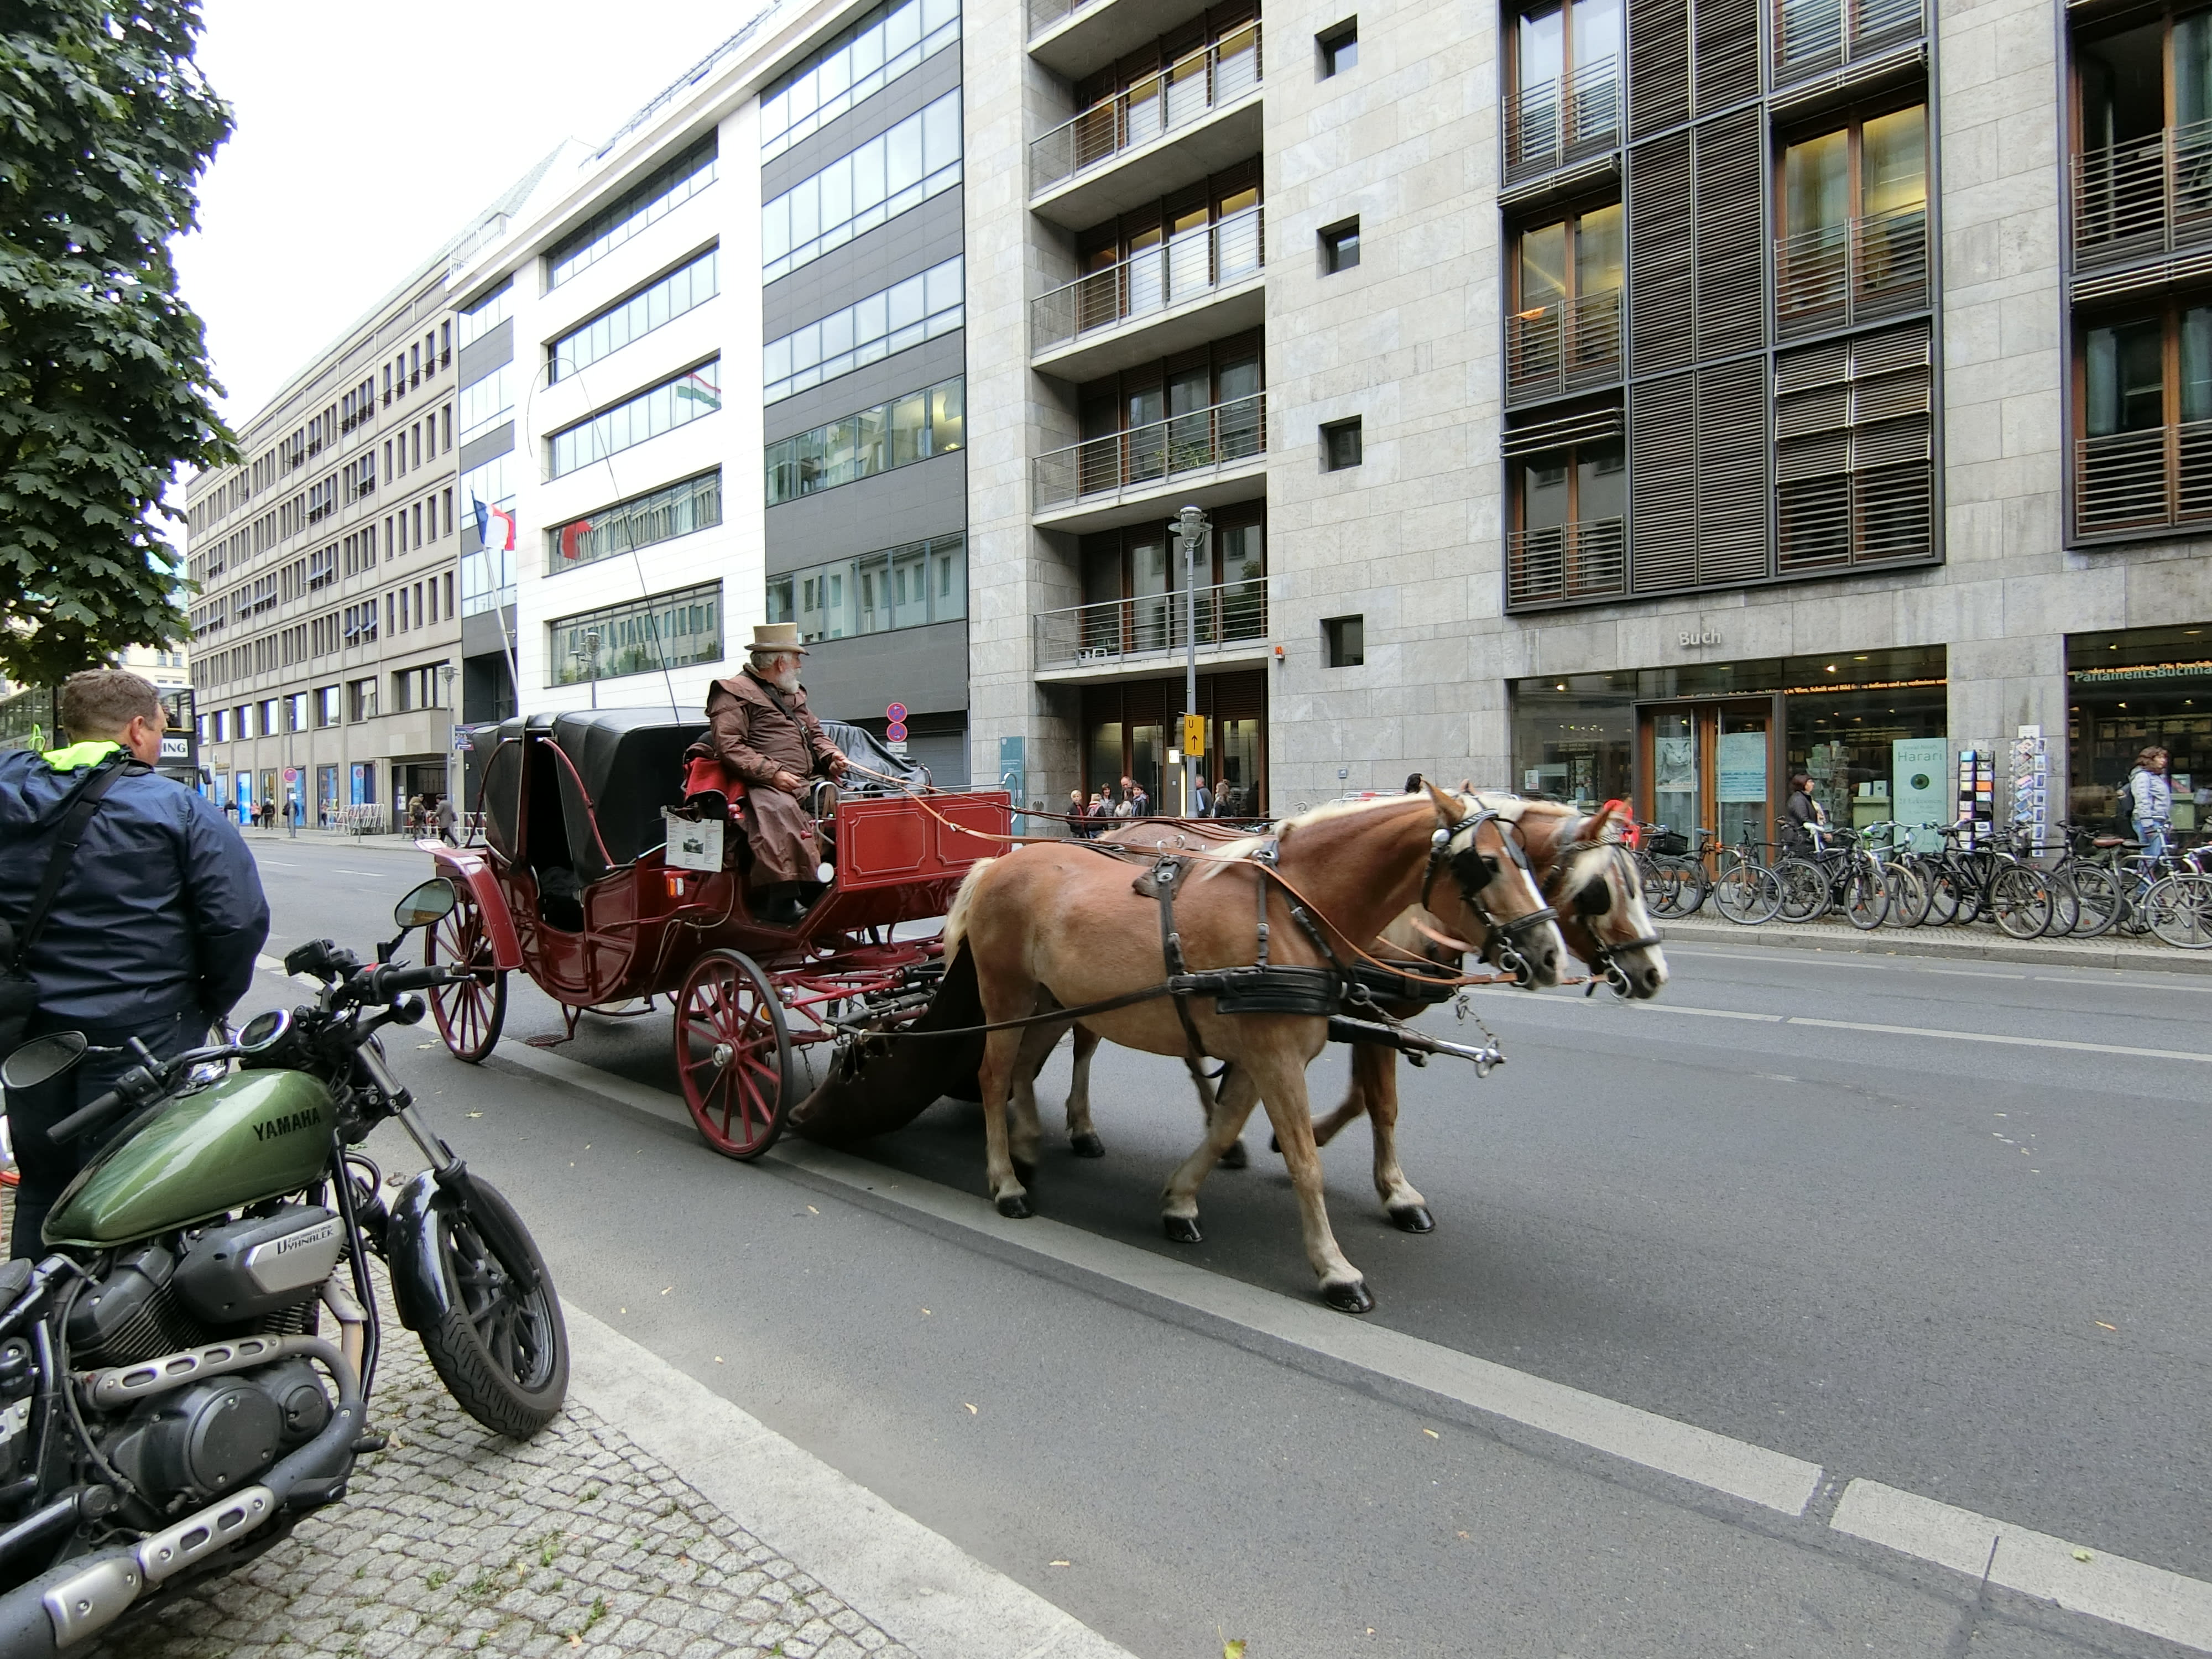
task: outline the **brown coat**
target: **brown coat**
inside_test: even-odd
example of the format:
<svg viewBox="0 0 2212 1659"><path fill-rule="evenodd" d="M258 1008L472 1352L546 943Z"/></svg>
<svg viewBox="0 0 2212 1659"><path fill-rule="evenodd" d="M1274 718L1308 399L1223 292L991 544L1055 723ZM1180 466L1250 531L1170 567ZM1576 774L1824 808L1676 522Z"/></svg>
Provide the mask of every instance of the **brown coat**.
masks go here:
<svg viewBox="0 0 2212 1659"><path fill-rule="evenodd" d="M757 860L751 880L757 884L813 882L822 857L811 823L798 799L773 787L778 772L787 771L803 779L841 767L844 759L808 708L804 689L782 699L749 670L712 684L706 703L709 728L686 753L718 758L729 773L749 787L741 817Z"/></svg>

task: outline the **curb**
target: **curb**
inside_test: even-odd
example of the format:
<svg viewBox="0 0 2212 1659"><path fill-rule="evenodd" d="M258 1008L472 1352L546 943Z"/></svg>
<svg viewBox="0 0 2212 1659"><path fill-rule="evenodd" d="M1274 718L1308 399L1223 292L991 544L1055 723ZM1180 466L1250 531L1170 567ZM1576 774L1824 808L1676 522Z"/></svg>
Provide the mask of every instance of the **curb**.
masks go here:
<svg viewBox="0 0 2212 1659"><path fill-rule="evenodd" d="M1765 948L1844 953L2031 963L2049 966L2212 976L2212 953L2105 942L2048 943L1982 938L1953 930L1882 928L1864 932L1845 927L1741 925L1693 920L1662 921L1661 933L1668 942L1735 944Z"/></svg>

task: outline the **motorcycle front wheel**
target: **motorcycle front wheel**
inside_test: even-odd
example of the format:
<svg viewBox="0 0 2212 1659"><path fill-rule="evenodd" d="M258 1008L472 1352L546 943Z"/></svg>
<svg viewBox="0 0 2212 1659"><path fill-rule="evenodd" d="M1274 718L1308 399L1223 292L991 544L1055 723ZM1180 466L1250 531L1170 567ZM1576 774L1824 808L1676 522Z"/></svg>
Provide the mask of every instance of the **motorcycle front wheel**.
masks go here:
<svg viewBox="0 0 2212 1659"><path fill-rule="evenodd" d="M516 1439L528 1439L557 1416L565 1396L568 1371L568 1340L558 1297L541 1255L518 1214L496 1190L477 1176L471 1181L471 1201L497 1211L502 1231L528 1255L527 1264L503 1262L460 1206L441 1207L433 1218L438 1266L449 1290L445 1314L419 1334L432 1365L455 1400L483 1425ZM518 1288L517 1269L526 1269L535 1287L526 1292Z"/></svg>

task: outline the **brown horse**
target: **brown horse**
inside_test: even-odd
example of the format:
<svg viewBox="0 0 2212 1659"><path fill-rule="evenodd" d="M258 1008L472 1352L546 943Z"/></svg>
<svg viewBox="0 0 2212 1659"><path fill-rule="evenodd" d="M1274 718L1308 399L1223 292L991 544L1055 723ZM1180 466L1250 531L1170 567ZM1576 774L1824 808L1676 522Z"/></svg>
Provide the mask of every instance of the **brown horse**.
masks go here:
<svg viewBox="0 0 2212 1659"><path fill-rule="evenodd" d="M1278 869L1308 903L1330 955L1349 963L1398 915L1422 897L1446 927L1462 935L1486 924L1517 928L1536 981L1554 983L1565 948L1540 894L1499 823L1466 799L1432 788L1425 794L1326 806L1276 826ZM1109 1000L1159 984L1165 971L1157 903L1131 890L1131 867L1073 843L1029 846L973 869L948 916L945 948L970 953L986 1020L1006 1023ZM1173 1175L1165 1194L1164 1217L1172 1237L1178 1220L1195 1232L1196 1188L1258 1103L1265 1102L1298 1197L1304 1246L1325 1301L1346 1311L1366 1312L1374 1300L1336 1243L1328 1220L1304 1073L1327 1041L1327 1019L1312 1014L1222 1014L1210 997L1191 997L1184 1006L1203 1052L1231 1063L1206 1141ZM1295 920L1284 890L1247 855L1260 843L1227 842L1178 891L1175 918L1184 956L1194 970L1248 964L1255 960L1256 927L1264 915L1274 963L1319 969L1328 958ZM1038 1135L1031 1079L1073 1018L991 1032L981 1069L989 1191L1003 1215L1030 1214L1018 1159L1033 1174ZM1167 998L1081 1015L1097 1035L1132 1048L1193 1059L1182 1015ZM1008 1133L1010 1094L1018 1144Z"/></svg>

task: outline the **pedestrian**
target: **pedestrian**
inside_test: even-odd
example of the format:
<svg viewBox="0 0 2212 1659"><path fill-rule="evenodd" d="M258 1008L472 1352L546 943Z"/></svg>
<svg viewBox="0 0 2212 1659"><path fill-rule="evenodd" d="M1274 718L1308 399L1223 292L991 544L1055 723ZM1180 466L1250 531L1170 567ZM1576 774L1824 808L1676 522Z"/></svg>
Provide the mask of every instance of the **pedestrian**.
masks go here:
<svg viewBox="0 0 2212 1659"><path fill-rule="evenodd" d="M2142 750L2123 790L2123 805L2132 819L2135 836L2144 856L2154 859L2163 858L2168 850L2172 824L2172 787L2167 774L2168 755L2165 749L2153 745Z"/></svg>
<svg viewBox="0 0 2212 1659"><path fill-rule="evenodd" d="M1140 817L1152 815L1152 808L1151 799L1140 782L1132 782L1131 787L1132 816Z"/></svg>
<svg viewBox="0 0 2212 1659"><path fill-rule="evenodd" d="M76 740L66 750L0 755L0 913L23 923L26 936L9 942L39 994L24 1036L73 1030L114 1054L88 1055L69 1071L33 1088L4 1091L9 1133L21 1176L14 1209L12 1255L21 1259L43 1257L42 1223L61 1192L106 1138L98 1132L56 1146L46 1131L111 1090L134 1060L124 1048L134 1037L161 1060L198 1045L249 987L270 919L256 866L235 824L192 790L155 772L165 720L155 689L130 672L102 668L72 675L61 688L61 721ZM50 911L33 929L33 902L57 855L65 860ZM76 828L73 853L62 833L66 823Z"/></svg>
<svg viewBox="0 0 2212 1659"><path fill-rule="evenodd" d="M1082 791L1079 787L1071 789L1066 815L1068 833L1072 838L1082 838L1085 833L1083 820L1085 817L1085 804Z"/></svg>
<svg viewBox="0 0 2212 1659"><path fill-rule="evenodd" d="M1792 775L1783 814L1783 839L1786 851L1810 854L1814 848L1808 827L1826 823L1826 812L1812 794L1813 781L1809 775L1801 771Z"/></svg>
<svg viewBox="0 0 2212 1659"><path fill-rule="evenodd" d="M458 847L460 843L458 834L459 817L457 810L449 794L436 797L435 817L439 836L447 844Z"/></svg>
<svg viewBox="0 0 2212 1659"><path fill-rule="evenodd" d="M1117 818L1129 818L1136 815L1135 798L1133 788L1125 779L1123 792L1112 807L1112 816Z"/></svg>
<svg viewBox="0 0 2212 1659"><path fill-rule="evenodd" d="M1215 798L1215 817L1229 818L1242 816L1243 811L1243 792L1234 782L1224 779L1218 787Z"/></svg>
<svg viewBox="0 0 2212 1659"><path fill-rule="evenodd" d="M1201 774L1194 780L1192 800L1193 815L1200 817L1211 817L1212 809L1212 796L1205 776Z"/></svg>

